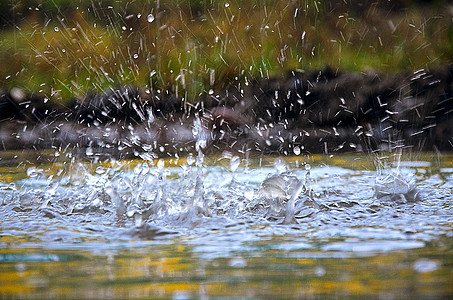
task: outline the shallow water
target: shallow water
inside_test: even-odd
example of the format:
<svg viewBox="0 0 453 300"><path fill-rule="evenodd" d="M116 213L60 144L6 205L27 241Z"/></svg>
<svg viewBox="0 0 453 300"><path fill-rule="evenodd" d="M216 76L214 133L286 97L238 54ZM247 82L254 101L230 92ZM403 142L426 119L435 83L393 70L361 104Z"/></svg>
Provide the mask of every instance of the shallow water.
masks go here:
<svg viewBox="0 0 453 300"><path fill-rule="evenodd" d="M275 163L272 157L240 159L228 157L199 159L194 158L160 161L123 161L109 160L95 163L42 153L38 160L25 154L3 154L0 172L0 294L35 298L59 296L100 298L149 297L155 298L244 297L364 296L383 297L445 297L453 295L453 157L428 154L399 158L393 155L379 160L381 167L377 172L369 156L300 156L285 158L287 164ZM287 219L287 207L294 190L286 191L278 185L289 180L304 183L303 188L295 197L293 218Z"/></svg>

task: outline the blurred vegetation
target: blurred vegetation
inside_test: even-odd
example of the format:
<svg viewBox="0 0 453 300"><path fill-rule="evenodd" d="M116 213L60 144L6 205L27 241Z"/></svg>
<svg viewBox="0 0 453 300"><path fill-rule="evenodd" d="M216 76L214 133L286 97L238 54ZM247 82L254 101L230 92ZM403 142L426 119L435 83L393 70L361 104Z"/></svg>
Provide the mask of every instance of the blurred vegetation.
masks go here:
<svg viewBox="0 0 453 300"><path fill-rule="evenodd" d="M64 101L92 90L100 91L118 84L134 84L141 87L170 90L190 102L200 94L222 89L231 84L241 86L247 83L247 78L256 77L283 76L290 71L303 71L317 69L328 65L336 69L348 71L364 71L372 69L383 72L413 71L422 68L434 68L451 62L453 57L453 6L447 1L377 1L253 0L188 0L125 1L103 0L5 0L0 3L0 88L20 87L28 91L43 93L53 101Z"/></svg>

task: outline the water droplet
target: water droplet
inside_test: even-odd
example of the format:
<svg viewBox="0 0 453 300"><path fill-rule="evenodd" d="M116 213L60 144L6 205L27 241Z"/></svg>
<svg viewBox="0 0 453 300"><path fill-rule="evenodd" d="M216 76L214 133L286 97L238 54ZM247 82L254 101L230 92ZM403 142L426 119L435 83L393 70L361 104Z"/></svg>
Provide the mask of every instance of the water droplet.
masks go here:
<svg viewBox="0 0 453 300"><path fill-rule="evenodd" d="M209 95L215 94L214 93L213 89L211 89L208 91Z"/></svg>
<svg viewBox="0 0 453 300"><path fill-rule="evenodd" d="M275 158L274 165L273 163L275 169L276 169L278 173L282 173L286 171L287 167L285 161L281 158L277 158L276 160Z"/></svg>
<svg viewBox="0 0 453 300"><path fill-rule="evenodd" d="M152 23L155 19L155 18L153 14L149 14L147 17L147 21L150 23Z"/></svg>
<svg viewBox="0 0 453 300"><path fill-rule="evenodd" d="M136 52L133 56L134 59L138 59L139 56Z"/></svg>
<svg viewBox="0 0 453 300"><path fill-rule="evenodd" d="M28 177L33 178L38 176L42 171L41 169L38 169L34 167L29 167L31 168L28 168L26 172Z"/></svg>
<svg viewBox="0 0 453 300"><path fill-rule="evenodd" d="M100 167L97 167L95 172L98 174L102 174L105 173L105 169L103 167L99 166Z"/></svg>
<svg viewBox="0 0 453 300"><path fill-rule="evenodd" d="M294 154L298 156L299 154L300 156L301 150L299 146L295 146L293 149Z"/></svg>
<svg viewBox="0 0 453 300"><path fill-rule="evenodd" d="M237 156L235 156L230 159L229 167L231 172L235 172L238 168L240 164L240 158Z"/></svg>
<svg viewBox="0 0 453 300"><path fill-rule="evenodd" d="M163 170L164 168L164 161L165 160L161 159L157 162L157 166L159 170Z"/></svg>
<svg viewBox="0 0 453 300"><path fill-rule="evenodd" d="M92 156L94 153L92 148L91 147L87 147L86 150L86 155L88 156Z"/></svg>
<svg viewBox="0 0 453 300"><path fill-rule="evenodd" d="M137 15L138 20L139 19L140 19L142 15L139 13Z"/></svg>
<svg viewBox="0 0 453 300"><path fill-rule="evenodd" d="M193 156L191 155L190 154L187 158L187 163L189 166L194 164L195 162L195 160Z"/></svg>
<svg viewBox="0 0 453 300"><path fill-rule="evenodd" d="M305 170L309 171L310 169L311 171L311 165L307 163L305 166Z"/></svg>
<svg viewBox="0 0 453 300"><path fill-rule="evenodd" d="M195 126L192 128L192 134L194 137L198 136L199 130L199 128Z"/></svg>
<svg viewBox="0 0 453 300"><path fill-rule="evenodd" d="M227 2L225 4L226 9L227 8L231 5Z"/></svg>
<svg viewBox="0 0 453 300"><path fill-rule="evenodd" d="M148 164L148 162L147 164L146 162L142 164L142 169L141 173L143 174L147 174L149 172L150 168ZM151 161L152 163L152 160Z"/></svg>
<svg viewBox="0 0 453 300"><path fill-rule="evenodd" d="M59 32L59 27L55 26L54 29L55 32Z"/></svg>

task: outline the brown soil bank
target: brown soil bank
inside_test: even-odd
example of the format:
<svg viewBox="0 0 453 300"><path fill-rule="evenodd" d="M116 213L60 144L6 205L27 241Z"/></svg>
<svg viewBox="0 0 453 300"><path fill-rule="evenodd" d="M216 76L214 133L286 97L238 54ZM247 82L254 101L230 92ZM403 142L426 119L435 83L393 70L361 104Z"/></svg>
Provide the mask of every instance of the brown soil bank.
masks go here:
<svg viewBox="0 0 453 300"><path fill-rule="evenodd" d="M373 72L361 73L338 72L328 68L311 72L291 72L284 77L263 79L241 80L222 91L210 91L200 95L197 103L187 103L171 91L147 90L130 86L118 86L100 94L89 93L74 101L71 107L61 107L53 105L41 96L24 94L21 90L0 91L0 148L4 150L54 148L62 150L84 149L89 146L89 153L98 151L127 155L140 155L144 153L156 156L193 151L195 140L192 129L195 117L200 116L202 127L196 136L206 141L205 153L215 153L221 151L255 151L267 154L278 153L330 153L350 151L389 150L399 147L409 148L417 151L453 151L453 65L429 71L421 69L413 73L386 75Z"/></svg>

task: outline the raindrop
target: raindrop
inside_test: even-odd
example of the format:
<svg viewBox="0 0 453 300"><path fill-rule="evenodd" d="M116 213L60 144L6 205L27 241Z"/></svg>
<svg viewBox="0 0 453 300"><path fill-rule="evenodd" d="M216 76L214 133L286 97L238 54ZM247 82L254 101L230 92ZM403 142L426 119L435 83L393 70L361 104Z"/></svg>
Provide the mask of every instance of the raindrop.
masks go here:
<svg viewBox="0 0 453 300"><path fill-rule="evenodd" d="M209 95L215 94L214 93L213 89L211 89L208 91Z"/></svg>
<svg viewBox="0 0 453 300"><path fill-rule="evenodd" d="M134 59L138 59L139 56L136 52L133 56Z"/></svg>
<svg viewBox="0 0 453 300"><path fill-rule="evenodd" d="M59 32L59 27L55 26L54 29L55 32Z"/></svg>
<svg viewBox="0 0 453 300"><path fill-rule="evenodd" d="M147 21L150 23L152 23L155 19L155 18L153 14L149 14L147 17Z"/></svg>
<svg viewBox="0 0 453 300"><path fill-rule="evenodd" d="M300 147L299 146L295 146L293 149L294 154L296 155L300 155L301 151Z"/></svg>

